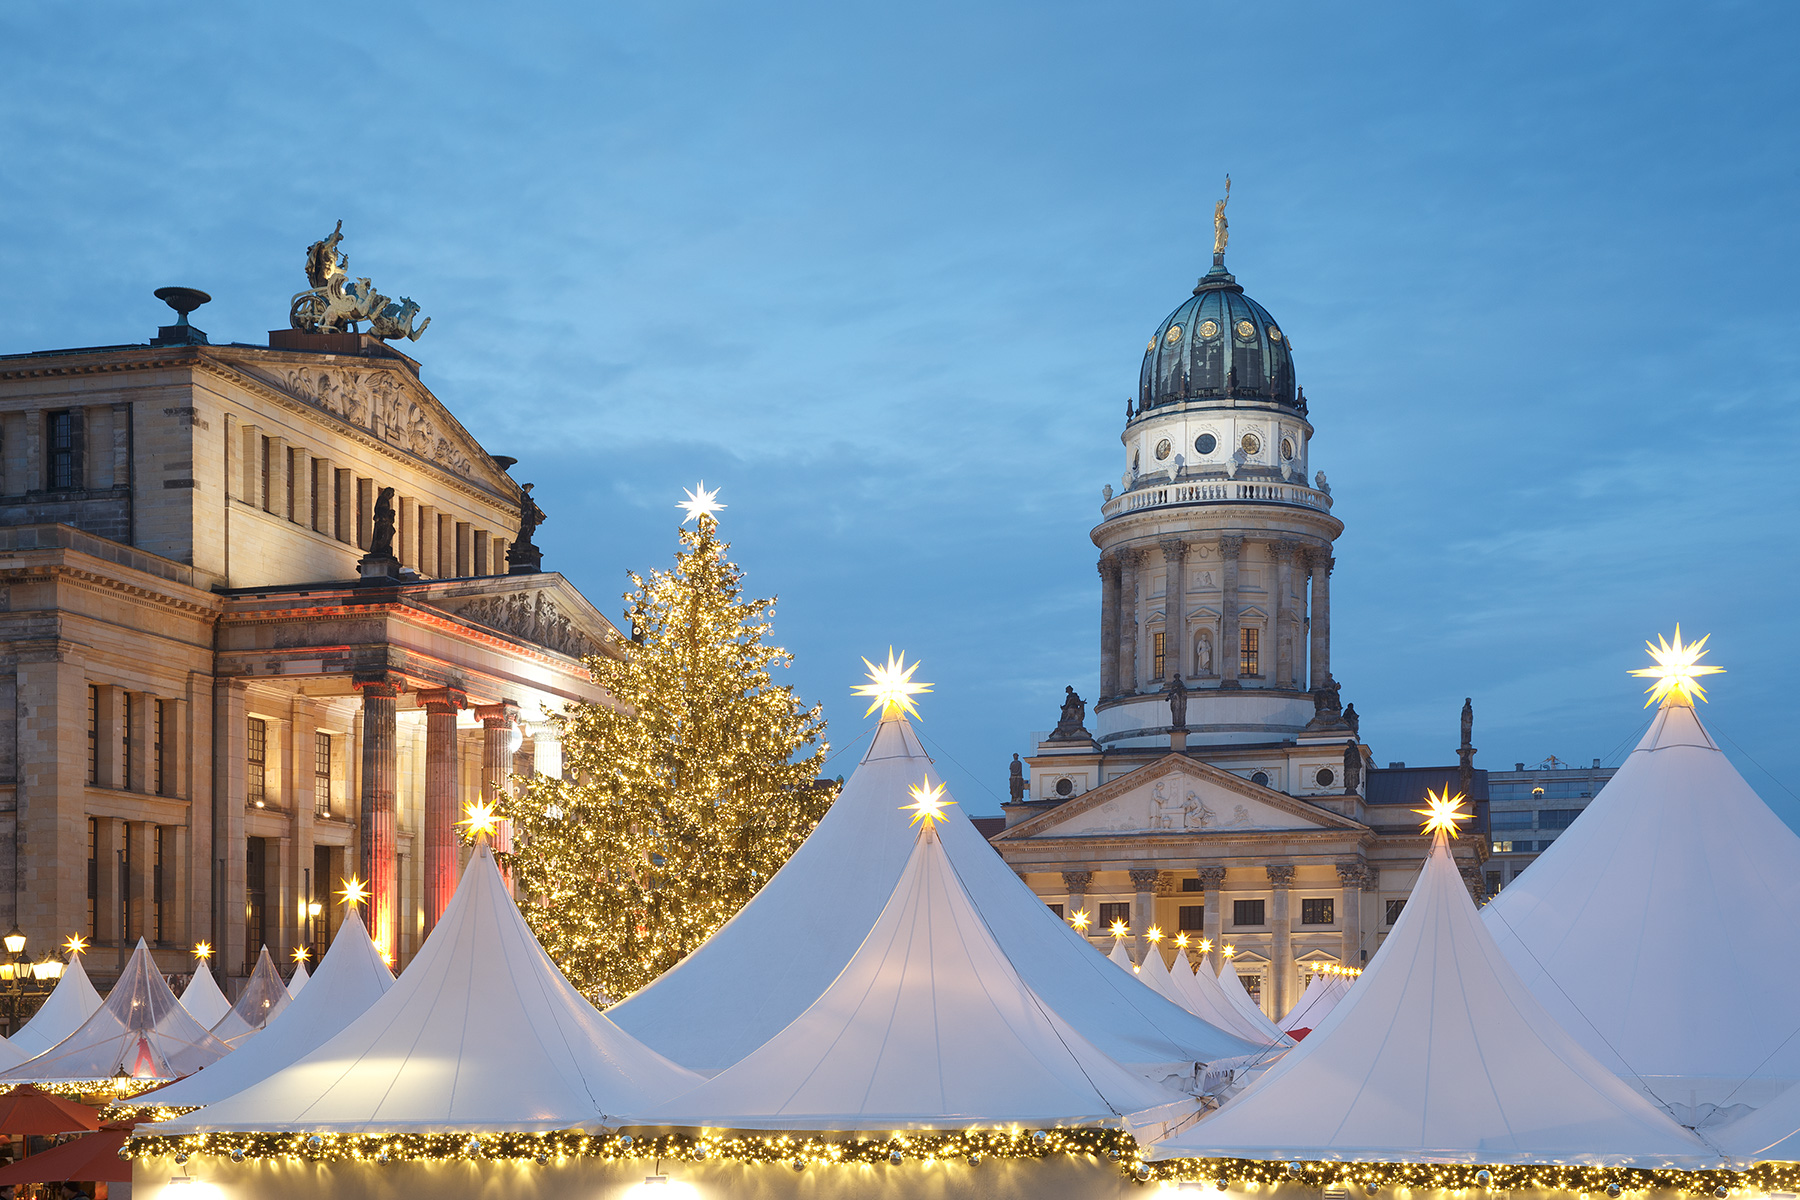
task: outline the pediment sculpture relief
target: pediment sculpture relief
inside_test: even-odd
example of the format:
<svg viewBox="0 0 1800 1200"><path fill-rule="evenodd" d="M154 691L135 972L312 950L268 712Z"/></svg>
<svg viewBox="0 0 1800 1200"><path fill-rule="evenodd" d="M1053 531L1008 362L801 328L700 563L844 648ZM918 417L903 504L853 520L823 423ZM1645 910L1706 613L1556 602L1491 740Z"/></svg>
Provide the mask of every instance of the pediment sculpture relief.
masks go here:
<svg viewBox="0 0 1800 1200"><path fill-rule="evenodd" d="M600 653L602 648L592 639L575 627L545 592L519 592L502 596L488 596L460 606L446 609L461 618L517 637L550 650L580 658Z"/></svg>
<svg viewBox="0 0 1800 1200"><path fill-rule="evenodd" d="M466 478L474 478L474 464L460 447L440 431L428 407L409 394L392 371L298 367L278 372L272 382L298 398L356 426L370 431L382 440Z"/></svg>

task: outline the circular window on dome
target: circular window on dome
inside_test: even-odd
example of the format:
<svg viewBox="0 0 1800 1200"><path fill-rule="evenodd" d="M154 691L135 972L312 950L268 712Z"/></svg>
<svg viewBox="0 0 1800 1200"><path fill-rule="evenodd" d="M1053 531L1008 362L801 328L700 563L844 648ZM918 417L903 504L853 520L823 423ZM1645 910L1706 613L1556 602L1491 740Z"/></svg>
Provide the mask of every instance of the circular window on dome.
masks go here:
<svg viewBox="0 0 1800 1200"><path fill-rule="evenodd" d="M1172 443L1166 438L1159 441L1154 450L1156 459L1160 461L1168 458L1172 450Z"/></svg>
<svg viewBox="0 0 1800 1200"><path fill-rule="evenodd" d="M1057 780L1055 786L1055 791L1058 796L1066 797L1072 794L1074 786L1072 780L1066 776Z"/></svg>
<svg viewBox="0 0 1800 1200"><path fill-rule="evenodd" d="M1210 455L1217 449L1217 439L1212 433L1203 433L1195 440L1195 450L1202 455Z"/></svg>
<svg viewBox="0 0 1800 1200"><path fill-rule="evenodd" d="M1179 341L1182 331L1180 325L1170 327L1165 336L1165 344L1172 345Z"/></svg>
<svg viewBox="0 0 1800 1200"><path fill-rule="evenodd" d="M1335 773L1329 768L1322 768L1317 773L1315 777L1315 782L1317 786L1324 787L1331 786L1335 781Z"/></svg>
<svg viewBox="0 0 1800 1200"><path fill-rule="evenodd" d="M1254 337L1256 331L1254 326L1249 320L1240 320L1236 326L1236 333L1240 338L1247 339Z"/></svg>
<svg viewBox="0 0 1800 1200"><path fill-rule="evenodd" d="M1240 448L1245 455L1254 457L1260 450L1261 446L1260 441L1254 433L1245 433L1240 440Z"/></svg>
<svg viewBox="0 0 1800 1200"><path fill-rule="evenodd" d="M1283 336L1280 330L1274 325L1267 326L1267 333L1270 339L1275 342L1280 342Z"/></svg>
<svg viewBox="0 0 1800 1200"><path fill-rule="evenodd" d="M1290 460L1294 458L1295 450L1293 441L1289 438L1283 437L1280 444L1281 455L1284 460Z"/></svg>
<svg viewBox="0 0 1800 1200"><path fill-rule="evenodd" d="M1198 332L1201 337L1210 339L1217 336L1220 330L1219 325L1214 321L1209 319L1202 322L1198 327Z"/></svg>

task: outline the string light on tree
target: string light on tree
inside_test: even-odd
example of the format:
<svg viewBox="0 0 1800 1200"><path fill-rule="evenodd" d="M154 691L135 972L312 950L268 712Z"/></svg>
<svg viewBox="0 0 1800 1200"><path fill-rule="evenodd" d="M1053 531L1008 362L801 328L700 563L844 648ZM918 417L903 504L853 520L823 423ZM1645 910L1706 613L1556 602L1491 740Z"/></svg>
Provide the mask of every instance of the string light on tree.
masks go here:
<svg viewBox="0 0 1800 1200"><path fill-rule="evenodd" d="M874 698L863 715L867 716L880 709L883 720L904 714L916 719L922 719L911 697L931 692L934 685L911 680L920 665L917 661L907 667L903 652L897 656L891 646L886 664L879 666L864 658L869 683L855 687L852 694Z"/></svg>
<svg viewBox="0 0 1800 1200"><path fill-rule="evenodd" d="M1648 691L1645 708L1659 702L1692 706L1694 699L1706 700L1704 689L1698 681L1700 676L1723 673L1725 668L1712 665L1702 665L1697 661L1706 653L1704 646L1711 635L1705 635L1697 642L1683 644L1678 623L1672 643L1659 637L1656 643L1646 642L1646 647L1655 665L1630 671L1630 675L1655 680Z"/></svg>

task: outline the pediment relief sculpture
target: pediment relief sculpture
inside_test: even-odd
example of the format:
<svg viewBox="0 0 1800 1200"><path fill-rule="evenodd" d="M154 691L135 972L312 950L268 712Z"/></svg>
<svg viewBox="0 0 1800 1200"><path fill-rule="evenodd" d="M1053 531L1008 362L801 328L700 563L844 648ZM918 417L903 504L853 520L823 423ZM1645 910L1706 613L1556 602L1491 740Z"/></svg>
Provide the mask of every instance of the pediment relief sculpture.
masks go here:
<svg viewBox="0 0 1800 1200"><path fill-rule="evenodd" d="M395 371L383 369L350 369L297 367L279 371L266 380L297 398L377 436L392 445L465 478L476 479L475 465L466 452L443 430L428 404L410 393Z"/></svg>
<svg viewBox="0 0 1800 1200"><path fill-rule="evenodd" d="M1040 836L1061 837L1121 833L1227 833L1309 828L1316 826L1302 817L1196 785L1192 780L1173 775L1113 798L1085 812L1075 814L1041 831Z"/></svg>
<svg viewBox="0 0 1800 1200"><path fill-rule="evenodd" d="M600 645L574 625L544 591L487 596L456 606L444 605L445 610L460 618L513 636L556 652L580 658L603 653Z"/></svg>

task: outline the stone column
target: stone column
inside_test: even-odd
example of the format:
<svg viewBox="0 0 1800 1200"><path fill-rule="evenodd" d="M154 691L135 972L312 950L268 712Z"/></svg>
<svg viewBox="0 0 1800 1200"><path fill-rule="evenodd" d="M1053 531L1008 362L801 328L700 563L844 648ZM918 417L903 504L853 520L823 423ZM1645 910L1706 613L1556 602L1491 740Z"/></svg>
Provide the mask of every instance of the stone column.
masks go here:
<svg viewBox="0 0 1800 1200"><path fill-rule="evenodd" d="M289 771L292 781L291 837L282 839L282 887L289 904L283 928L292 928L287 948L312 945L308 937L307 901L307 872L313 867L316 813L315 740L317 720L313 700L297 693L291 698L289 718ZM325 890L314 880L315 893ZM308 967L309 972L316 963L315 959Z"/></svg>
<svg viewBox="0 0 1800 1200"><path fill-rule="evenodd" d="M213 941L216 961L225 977L237 976L245 961L247 885L246 838L247 695L243 680L219 678L214 689L213 722L213 837L209 892L213 897Z"/></svg>
<svg viewBox="0 0 1800 1200"><path fill-rule="evenodd" d="M1202 866L1196 871L1203 888L1202 895L1204 908L1203 935L1212 945L1212 949L1203 959L1207 968L1216 973L1222 960L1222 906L1224 902L1222 889L1228 869L1221 866Z"/></svg>
<svg viewBox="0 0 1800 1200"><path fill-rule="evenodd" d="M1362 966L1361 951L1361 924L1362 892L1367 883L1368 873L1366 863L1359 859L1336 863L1336 868L1340 881L1340 918L1342 931L1340 957L1342 964L1348 967Z"/></svg>
<svg viewBox="0 0 1800 1200"><path fill-rule="evenodd" d="M1086 892L1091 882L1092 874L1091 870L1066 870L1062 872L1062 877L1067 893L1064 915L1065 921L1069 920L1086 907Z"/></svg>
<svg viewBox="0 0 1800 1200"><path fill-rule="evenodd" d="M1138 568L1143 556L1143 550L1127 549L1118 552L1121 574L1118 622L1119 634L1119 695L1135 694L1139 689L1138 657L1137 653L1140 627Z"/></svg>
<svg viewBox="0 0 1800 1200"><path fill-rule="evenodd" d="M1178 539L1165 539L1160 544L1165 564L1165 667L1164 678L1170 680L1186 674L1186 588L1185 561L1188 544Z"/></svg>
<svg viewBox="0 0 1800 1200"><path fill-rule="evenodd" d="M369 889L369 929L373 940L387 955L398 956L398 887L396 850L397 700L403 681L387 671L353 676L353 685L362 693L360 826L359 830L360 872Z"/></svg>
<svg viewBox="0 0 1800 1200"><path fill-rule="evenodd" d="M530 726L528 730L532 739L532 765L534 773L557 779L563 778L563 760L562 749L557 727L548 722Z"/></svg>
<svg viewBox="0 0 1800 1200"><path fill-rule="evenodd" d="M1300 647L1290 640L1292 571L1298 545L1291 540L1280 540L1270 544L1274 561L1274 600L1272 612L1272 636L1274 643L1269 649L1273 656L1274 669L1270 673L1274 687L1291 688L1297 676L1294 666ZM1284 644L1287 648L1285 659L1283 655Z"/></svg>
<svg viewBox="0 0 1800 1200"><path fill-rule="evenodd" d="M1241 687L1239 680L1240 656L1240 607L1238 594L1239 560L1244 538L1236 535L1222 535L1219 540L1221 564L1221 633L1218 663L1222 689L1236 689Z"/></svg>
<svg viewBox="0 0 1800 1200"><path fill-rule="evenodd" d="M99 944L120 943L126 935L122 927L123 903L120 888L122 882L119 866L126 822L113 818L95 817L94 857L95 863L94 938Z"/></svg>
<svg viewBox="0 0 1800 1200"><path fill-rule="evenodd" d="M1270 864L1265 868L1273 894L1270 918L1272 937L1270 981L1265 998L1265 1009L1274 1020L1279 1020L1290 1008L1294 969L1292 946L1292 917L1290 903L1290 889L1296 869L1291 865Z"/></svg>
<svg viewBox="0 0 1800 1200"><path fill-rule="evenodd" d="M1142 868L1129 870L1130 878L1134 888L1133 917L1132 923L1135 949L1134 959L1141 964L1150 945L1145 935L1149 927L1155 924L1154 911L1155 891L1159 873L1157 869Z"/></svg>
<svg viewBox="0 0 1800 1200"><path fill-rule="evenodd" d="M457 712L468 705L466 695L457 689L446 688L420 692L417 697L427 713L424 809L423 888L425 929L428 934L448 903L458 881L459 849L455 825L459 817L459 790L457 748Z"/></svg>
<svg viewBox="0 0 1800 1200"><path fill-rule="evenodd" d="M1312 578L1310 649L1311 662L1310 689L1316 689L1328 685L1332 680L1330 668L1330 605L1329 578L1335 561L1327 548L1314 548L1309 555Z"/></svg>
<svg viewBox="0 0 1800 1200"><path fill-rule="evenodd" d="M510 796L510 785L512 750L511 741L520 711L515 701L503 701L497 704L478 706L475 711L483 723L482 799L501 807ZM512 826L510 818L501 820L493 838L493 847L498 854L512 851ZM510 893L514 887L510 869L502 868L502 873Z"/></svg>
<svg viewBox="0 0 1800 1200"><path fill-rule="evenodd" d="M128 932L135 943L136 936L142 936L154 946L158 944L153 920L154 910L156 836L157 826L150 822L133 821L128 823L130 849L126 901L129 913Z"/></svg>
<svg viewBox="0 0 1800 1200"><path fill-rule="evenodd" d="M1098 570L1101 580L1101 612L1100 699L1107 699L1119 694L1119 640L1120 618L1119 610L1120 566L1116 556L1109 554L1101 557L1098 563Z"/></svg>

